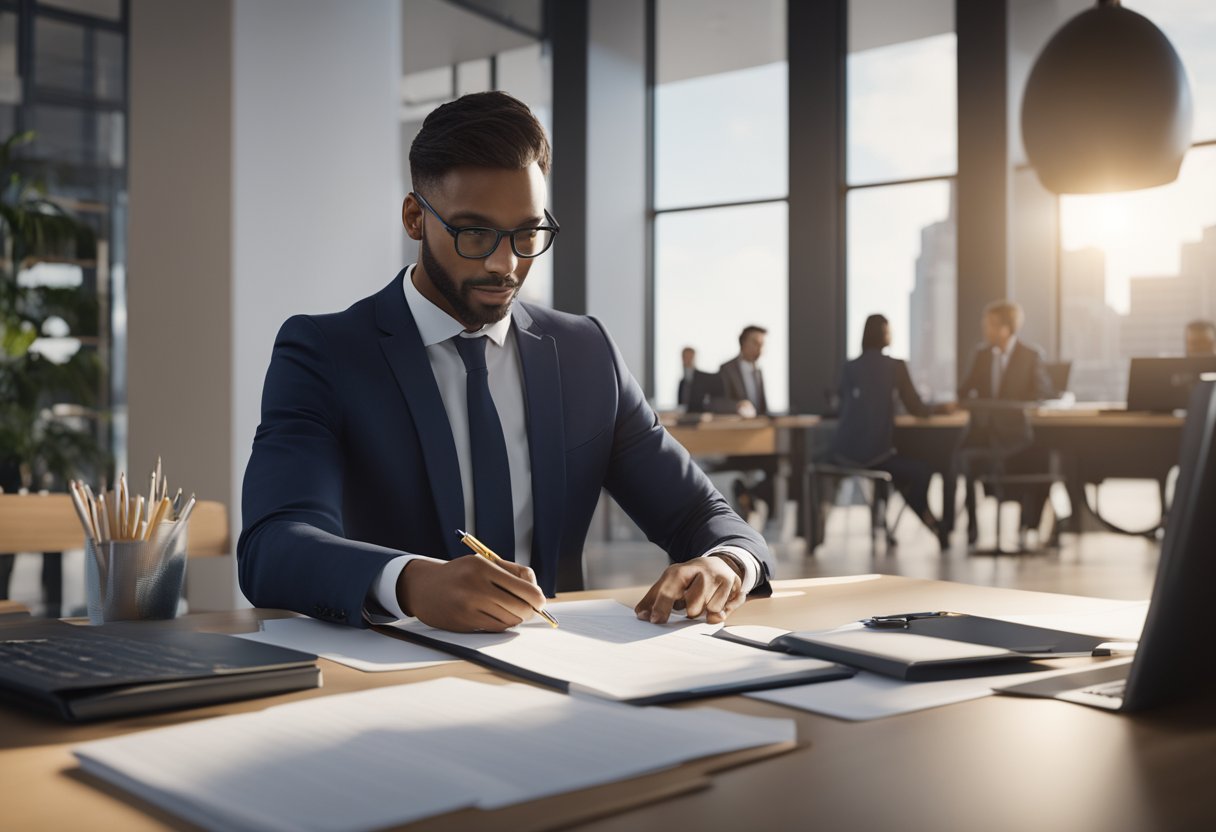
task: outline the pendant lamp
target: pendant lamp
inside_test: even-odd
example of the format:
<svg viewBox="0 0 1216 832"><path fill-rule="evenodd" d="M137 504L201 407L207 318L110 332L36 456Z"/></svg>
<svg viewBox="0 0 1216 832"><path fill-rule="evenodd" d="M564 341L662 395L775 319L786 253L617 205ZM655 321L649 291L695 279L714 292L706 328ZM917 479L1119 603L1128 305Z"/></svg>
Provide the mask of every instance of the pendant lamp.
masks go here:
<svg viewBox="0 0 1216 832"><path fill-rule="evenodd" d="M1098 5L1072 18L1048 41L1030 72L1022 103L1021 126L1026 153L1044 187L1054 193L1095 193L1133 190L1164 184L1176 179L1183 156L1191 143L1192 107L1189 84L1179 57L1165 35L1145 17L1121 6L1117 0L1101 0Z"/></svg>

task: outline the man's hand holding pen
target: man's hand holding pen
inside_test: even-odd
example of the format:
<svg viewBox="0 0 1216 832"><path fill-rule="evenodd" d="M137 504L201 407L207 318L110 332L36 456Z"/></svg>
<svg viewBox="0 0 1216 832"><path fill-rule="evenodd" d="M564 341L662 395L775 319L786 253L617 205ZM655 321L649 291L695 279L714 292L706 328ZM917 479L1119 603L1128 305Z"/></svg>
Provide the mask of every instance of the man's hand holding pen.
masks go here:
<svg viewBox="0 0 1216 832"><path fill-rule="evenodd" d="M492 562L476 553L444 563L418 558L408 562L397 583L397 594L404 611L433 627L459 632L500 632L515 626L532 617L546 602L530 568L506 561Z"/></svg>

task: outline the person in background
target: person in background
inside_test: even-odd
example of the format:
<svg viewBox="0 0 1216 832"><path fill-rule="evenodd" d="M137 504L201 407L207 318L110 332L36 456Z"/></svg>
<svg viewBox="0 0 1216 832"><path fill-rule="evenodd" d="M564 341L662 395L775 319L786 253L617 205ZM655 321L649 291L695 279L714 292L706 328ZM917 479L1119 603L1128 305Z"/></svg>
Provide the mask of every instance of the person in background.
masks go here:
<svg viewBox="0 0 1216 832"><path fill-rule="evenodd" d="M766 416L768 412L762 373L757 363L762 354L767 330L757 325L749 325L744 328L739 337L740 351L736 357L722 364L719 369L726 397L736 402L737 412L744 417Z"/></svg>
<svg viewBox="0 0 1216 832"><path fill-rule="evenodd" d="M973 399L1031 403L1051 398L1052 390L1041 349L1019 339L1017 335L1024 321L1024 313L1020 305L1008 300L999 300L986 305L982 320L984 342L978 346L958 392L959 401ZM1007 410L973 411L968 428L960 444L960 448L1001 448L1006 454L1005 471L1009 474L1042 472L1048 468L1047 455L1031 447L1031 429L1023 410L1014 408ZM1044 484L1026 485L1021 491L1021 530L1023 537L1029 530L1038 528L1050 488ZM968 540L973 544L977 537L975 494L974 484L968 483L966 503L969 521ZM943 520L949 529L953 522L953 505L946 505ZM1017 493L1015 489L1007 489L1007 493Z"/></svg>
<svg viewBox="0 0 1216 832"><path fill-rule="evenodd" d="M920 417L952 411L953 405L930 406L922 400L913 384L906 362L883 354L892 342L889 322L884 315L875 314L868 317L863 330L861 355L843 365L839 390L839 421L828 461L842 466L886 471L892 475L894 485L912 511L937 538L943 549L949 544L946 529L931 512L928 503L928 491L933 471L925 461L900 456L894 446L895 400L897 396L908 413Z"/></svg>
<svg viewBox="0 0 1216 832"><path fill-rule="evenodd" d="M1205 319L1197 319L1187 323L1185 331L1185 353L1187 357L1201 357L1216 356L1216 323Z"/></svg>
<svg viewBox="0 0 1216 832"><path fill-rule="evenodd" d="M682 349L682 362L683 372L679 383L677 401L680 406L687 407L689 403L689 397L696 372L695 364L696 352L692 346L687 346Z"/></svg>

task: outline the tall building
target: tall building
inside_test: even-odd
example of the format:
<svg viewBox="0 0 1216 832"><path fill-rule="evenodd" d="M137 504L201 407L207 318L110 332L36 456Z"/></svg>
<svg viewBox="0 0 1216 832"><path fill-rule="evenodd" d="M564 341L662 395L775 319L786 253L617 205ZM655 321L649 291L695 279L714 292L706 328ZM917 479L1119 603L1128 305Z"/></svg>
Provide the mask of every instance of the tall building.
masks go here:
<svg viewBox="0 0 1216 832"><path fill-rule="evenodd" d="M1183 351L1184 327L1191 319L1216 317L1216 226L1205 228L1200 240L1182 245L1180 273L1176 276L1133 278L1130 285L1130 310L1123 327L1122 350L1125 357L1142 356L1177 355Z"/></svg>
<svg viewBox="0 0 1216 832"><path fill-rule="evenodd" d="M957 270L956 261L957 235L955 215L955 195L952 185L948 217L921 230L921 250L915 262L915 283L909 297L910 343L909 369L914 382L922 394L935 398L950 397L956 392L958 380L955 355Z"/></svg>
<svg viewBox="0 0 1216 832"><path fill-rule="evenodd" d="M1072 362L1069 389L1080 401L1117 400L1123 398L1126 381L1126 366L1120 355L1121 317L1105 301L1105 254L1100 248L1091 248L1063 252L1061 263L1062 299L1062 317L1060 355L1062 359Z"/></svg>

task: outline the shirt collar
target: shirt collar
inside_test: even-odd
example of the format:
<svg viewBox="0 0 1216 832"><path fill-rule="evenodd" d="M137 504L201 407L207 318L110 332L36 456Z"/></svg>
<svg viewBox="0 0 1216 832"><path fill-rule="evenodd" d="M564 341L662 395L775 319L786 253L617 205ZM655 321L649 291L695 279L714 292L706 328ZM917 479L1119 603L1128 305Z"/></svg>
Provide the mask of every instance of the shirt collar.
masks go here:
<svg viewBox="0 0 1216 832"><path fill-rule="evenodd" d="M997 346L992 347L992 351L996 354L1005 357L1010 355L1016 346L1017 342L1017 337L1014 335L1010 337L1004 352Z"/></svg>
<svg viewBox="0 0 1216 832"><path fill-rule="evenodd" d="M465 326L451 316L424 296L413 283L413 275L416 264L412 264L407 268L403 283L406 302L417 325L424 346L429 347L463 334L467 337L478 337L483 334L491 339L500 348L504 343L510 328L512 319L511 311L501 320L493 324L486 325L476 332L465 334Z"/></svg>

